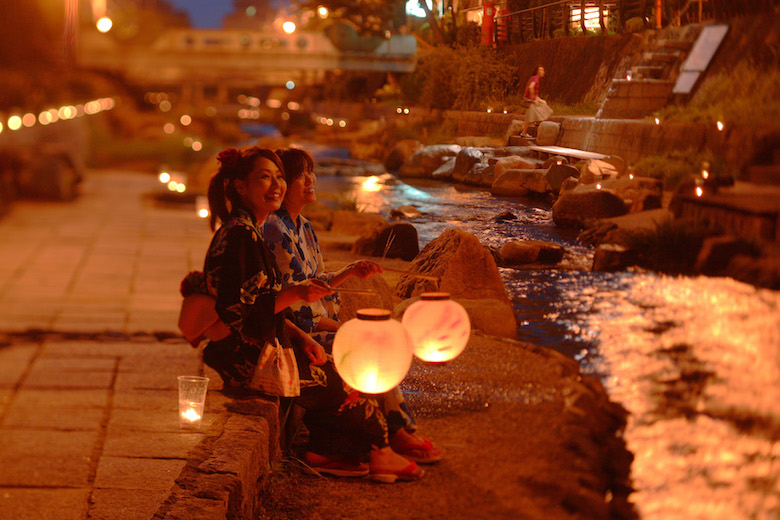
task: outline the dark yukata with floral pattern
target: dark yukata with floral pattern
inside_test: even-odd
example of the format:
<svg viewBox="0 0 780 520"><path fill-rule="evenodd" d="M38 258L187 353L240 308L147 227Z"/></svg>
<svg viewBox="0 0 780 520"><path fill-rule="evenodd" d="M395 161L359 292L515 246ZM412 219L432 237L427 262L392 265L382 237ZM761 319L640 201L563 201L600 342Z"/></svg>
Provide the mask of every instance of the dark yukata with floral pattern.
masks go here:
<svg viewBox="0 0 780 520"><path fill-rule="evenodd" d="M263 239L252 214L239 207L215 233L206 256L204 270L208 292L216 299L216 311L232 332L226 339L209 343L203 351L204 362L218 372L227 386L248 388L258 359L264 345L277 339L283 348L293 348L298 365L301 385L301 395L295 401L305 409L304 421L310 433L310 451L321 454L366 455L371 448L381 448L388 445L387 422L373 399L364 397L343 383L331 361L321 366L311 365L301 346L292 344L285 327L285 318L293 318L289 309L279 313L274 313L276 294L282 287L282 278L273 256Z"/></svg>

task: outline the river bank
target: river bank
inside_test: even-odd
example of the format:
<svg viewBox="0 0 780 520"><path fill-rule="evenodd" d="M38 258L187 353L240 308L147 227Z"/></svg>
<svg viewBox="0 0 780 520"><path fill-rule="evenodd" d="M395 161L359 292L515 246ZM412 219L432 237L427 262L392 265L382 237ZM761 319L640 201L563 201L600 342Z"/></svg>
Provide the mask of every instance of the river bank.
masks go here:
<svg viewBox="0 0 780 520"><path fill-rule="evenodd" d="M401 386L418 422L419 432L435 441L446 452L443 461L426 467L427 475L419 482L383 486L365 480L323 478L305 474L299 461L301 441L270 477L264 519L471 519L475 518L528 519L586 519L635 518L632 506L628 503L630 454L626 451L620 435L625 423L625 410L610 401L597 377L583 375L575 361L555 351L510 339L490 336L474 332L463 355L443 365L426 364L416 360ZM327 269L336 269L357 258L342 247L345 237L321 232ZM382 261L386 267L404 269L409 263L398 259ZM399 274L382 274L391 288L398 280Z"/></svg>

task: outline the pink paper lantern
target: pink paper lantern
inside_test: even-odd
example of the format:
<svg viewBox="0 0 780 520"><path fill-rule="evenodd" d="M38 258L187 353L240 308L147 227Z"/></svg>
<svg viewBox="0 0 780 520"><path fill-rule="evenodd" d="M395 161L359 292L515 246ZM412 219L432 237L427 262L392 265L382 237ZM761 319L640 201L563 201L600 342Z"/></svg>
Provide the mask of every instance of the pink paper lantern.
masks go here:
<svg viewBox="0 0 780 520"><path fill-rule="evenodd" d="M470 335L471 327L468 315L462 305L450 299L449 293L441 292L421 293L421 299L408 307L404 313L402 323L406 329L412 341L415 355L424 361L439 362L448 361L455 358L465 349Z"/></svg>
<svg viewBox="0 0 780 520"><path fill-rule="evenodd" d="M386 392L399 385L410 368L413 355L411 343L404 327L398 321L390 319L390 310L368 308L357 310L357 317L342 324L335 336L333 346L333 356L336 369L346 383L361 392L375 394Z"/></svg>

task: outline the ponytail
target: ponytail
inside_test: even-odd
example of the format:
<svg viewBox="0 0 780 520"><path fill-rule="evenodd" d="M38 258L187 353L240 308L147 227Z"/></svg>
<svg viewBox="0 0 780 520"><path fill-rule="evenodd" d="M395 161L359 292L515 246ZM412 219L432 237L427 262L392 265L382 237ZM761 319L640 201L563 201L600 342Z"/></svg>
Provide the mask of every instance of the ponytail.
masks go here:
<svg viewBox="0 0 780 520"><path fill-rule="evenodd" d="M211 177L208 188L207 194L210 213L210 228L213 232L216 228L217 220L225 223L230 213L227 203L225 192L225 177L220 169Z"/></svg>

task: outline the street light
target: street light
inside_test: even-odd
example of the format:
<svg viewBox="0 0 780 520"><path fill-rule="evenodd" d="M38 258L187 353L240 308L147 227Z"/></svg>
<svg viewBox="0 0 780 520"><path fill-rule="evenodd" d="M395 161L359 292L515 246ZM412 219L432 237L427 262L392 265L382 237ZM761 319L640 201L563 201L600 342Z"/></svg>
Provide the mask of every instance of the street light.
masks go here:
<svg viewBox="0 0 780 520"><path fill-rule="evenodd" d="M103 17L96 21L96 26L99 32L106 33L112 29L113 23L111 19L107 17Z"/></svg>

